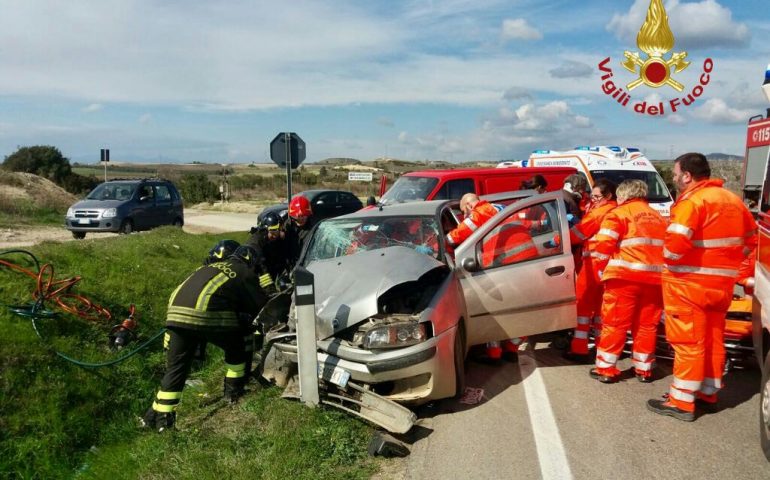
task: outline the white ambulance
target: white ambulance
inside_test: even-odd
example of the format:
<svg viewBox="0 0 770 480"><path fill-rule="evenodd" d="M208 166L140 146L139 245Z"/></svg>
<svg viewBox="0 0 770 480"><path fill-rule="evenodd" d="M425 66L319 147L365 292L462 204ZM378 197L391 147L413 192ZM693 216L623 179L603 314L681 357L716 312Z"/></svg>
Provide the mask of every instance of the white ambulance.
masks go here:
<svg viewBox="0 0 770 480"><path fill-rule="evenodd" d="M650 161L637 148L612 146L579 146L572 150L565 151L539 150L533 151L528 160L500 162L497 168L519 167L572 166L587 177L589 185L593 186L594 181L601 178L606 178L616 184L628 179L639 179L645 181L649 190L648 198L649 204L666 218L670 217L670 209L673 202L673 198L662 178Z"/></svg>

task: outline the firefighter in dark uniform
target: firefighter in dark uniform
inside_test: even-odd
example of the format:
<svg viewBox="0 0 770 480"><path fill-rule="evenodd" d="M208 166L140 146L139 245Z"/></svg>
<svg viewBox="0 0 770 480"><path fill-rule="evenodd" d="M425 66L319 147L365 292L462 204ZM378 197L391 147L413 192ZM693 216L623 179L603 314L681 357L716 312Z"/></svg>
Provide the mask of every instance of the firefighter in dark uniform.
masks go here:
<svg viewBox="0 0 770 480"><path fill-rule="evenodd" d="M278 213L272 212L268 212L262 219L257 227L253 227L250 232L252 234L244 245L249 245L261 252L267 272L274 282L283 272L289 272L293 267L291 260L289 242L286 237L285 222Z"/></svg>
<svg viewBox="0 0 770 480"><path fill-rule="evenodd" d="M170 336L167 354L167 369L153 403L142 419L143 426L160 431L174 427L176 412L197 346L202 340L223 348L226 371L224 382L224 398L232 403L244 394L250 366L247 349L252 337L252 321L268 300L268 294L259 284L265 285L266 275L259 252L251 246L242 245L225 261L212 263L199 268L174 290L169 300L166 323ZM268 279L266 287L272 285Z"/></svg>

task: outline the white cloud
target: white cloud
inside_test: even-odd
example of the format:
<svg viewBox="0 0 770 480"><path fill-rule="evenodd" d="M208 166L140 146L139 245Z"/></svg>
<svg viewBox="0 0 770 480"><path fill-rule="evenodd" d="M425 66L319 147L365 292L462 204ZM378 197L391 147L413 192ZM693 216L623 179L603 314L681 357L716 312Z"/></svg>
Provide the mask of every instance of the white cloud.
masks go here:
<svg viewBox="0 0 770 480"><path fill-rule="evenodd" d="M91 113L99 111L103 109L103 105L99 103L92 103L83 108L82 111L86 113Z"/></svg>
<svg viewBox="0 0 770 480"><path fill-rule="evenodd" d="M596 71L593 67L584 63L571 60L565 60L561 65L549 71L550 75L555 78L585 78L590 76Z"/></svg>
<svg viewBox="0 0 770 480"><path fill-rule="evenodd" d="M502 26L502 31L501 35L504 40L524 40L528 41L535 40L541 40L543 37L542 33L527 23L526 19L519 18L515 19L504 19Z"/></svg>
<svg viewBox="0 0 770 480"><path fill-rule="evenodd" d="M525 88L519 87L511 87L506 90L503 95L502 98L509 101L516 100L531 100L534 98L531 92Z"/></svg>
<svg viewBox="0 0 770 480"><path fill-rule="evenodd" d="M719 98L713 98L708 100L701 106L694 109L691 115L698 119L706 121L710 123L722 124L739 123L745 123L749 117L756 113L755 111L732 108L723 100Z"/></svg>
<svg viewBox="0 0 770 480"><path fill-rule="evenodd" d="M715 0L704 0L697 2L681 2L677 0L670 0L664 4L670 21L669 25L675 37L675 51L693 49L701 50L718 47L737 48L748 47L751 36L748 26L744 23L732 21L732 11ZM635 44L637 35L646 17L647 10L650 4L649 0L636 0L627 13L614 15L606 28L624 42L630 44Z"/></svg>

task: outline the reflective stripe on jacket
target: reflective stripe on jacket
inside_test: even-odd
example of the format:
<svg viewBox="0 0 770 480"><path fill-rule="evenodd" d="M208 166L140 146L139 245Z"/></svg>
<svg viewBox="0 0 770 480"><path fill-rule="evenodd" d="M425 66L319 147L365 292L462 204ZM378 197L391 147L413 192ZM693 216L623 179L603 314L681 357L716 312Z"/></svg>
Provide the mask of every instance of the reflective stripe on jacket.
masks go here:
<svg viewBox="0 0 770 480"><path fill-rule="evenodd" d="M666 221L642 199L632 199L610 211L605 217L597 234L595 248L591 255L596 270L602 271L601 280L605 281L614 278L652 284L660 284L663 267L663 246L666 228Z"/></svg>
<svg viewBox="0 0 770 480"><path fill-rule="evenodd" d="M599 230L603 220L608 213L618 205L615 201L611 201L603 205L589 210L579 223L570 229L570 239L572 245L576 245L583 244L583 256L587 257L590 252L594 249L596 241L594 237Z"/></svg>
<svg viewBox="0 0 770 480"><path fill-rule="evenodd" d="M538 256L538 251L532 239L527 224L532 222L528 220L522 221L512 216L490 233L482 245L482 263L484 267L507 265Z"/></svg>
<svg viewBox="0 0 770 480"><path fill-rule="evenodd" d="M722 187L723 181L719 179L709 179L694 183L681 194L671 209L671 223L668 227L665 237L664 256L665 267L664 278L713 285L732 284L738 276L741 263L756 245L756 224L751 214L738 197Z"/></svg>
<svg viewBox="0 0 770 480"><path fill-rule="evenodd" d="M244 323L256 316L268 298L259 286L256 273L241 261L228 260L223 262L218 262L199 268L174 290L170 297L167 312L166 325L198 330L236 330L248 326Z"/></svg>
<svg viewBox="0 0 770 480"><path fill-rule="evenodd" d="M458 246L483 224L502 210L502 206L494 205L481 199L472 210L470 215L465 218L458 226L447 234L447 241L453 248Z"/></svg>

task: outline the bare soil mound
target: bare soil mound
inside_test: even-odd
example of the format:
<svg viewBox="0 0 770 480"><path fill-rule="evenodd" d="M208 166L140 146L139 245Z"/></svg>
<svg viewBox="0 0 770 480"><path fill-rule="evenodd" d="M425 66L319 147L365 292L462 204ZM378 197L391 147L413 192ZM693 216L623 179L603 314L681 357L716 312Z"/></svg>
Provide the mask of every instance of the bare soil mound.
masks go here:
<svg viewBox="0 0 770 480"><path fill-rule="evenodd" d="M75 195L71 194L49 180L34 174L17 172L0 171L0 211L11 213L18 212L20 203L42 208L65 210L78 199Z"/></svg>

